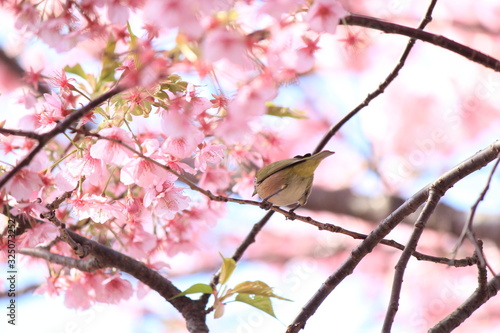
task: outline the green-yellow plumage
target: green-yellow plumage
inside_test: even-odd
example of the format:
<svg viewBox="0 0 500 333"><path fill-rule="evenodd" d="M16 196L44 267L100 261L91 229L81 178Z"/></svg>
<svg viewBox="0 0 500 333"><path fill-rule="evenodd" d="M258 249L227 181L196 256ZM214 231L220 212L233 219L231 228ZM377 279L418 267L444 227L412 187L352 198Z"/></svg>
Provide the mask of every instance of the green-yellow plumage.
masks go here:
<svg viewBox="0 0 500 333"><path fill-rule="evenodd" d="M333 154L334 152L325 150L313 155L309 154L279 161L269 164L257 172L255 182L255 190L254 195L257 194L265 201L267 201L277 206L287 206L293 204L297 205L294 209L305 204L310 193L313 181L315 170L323 159Z"/></svg>

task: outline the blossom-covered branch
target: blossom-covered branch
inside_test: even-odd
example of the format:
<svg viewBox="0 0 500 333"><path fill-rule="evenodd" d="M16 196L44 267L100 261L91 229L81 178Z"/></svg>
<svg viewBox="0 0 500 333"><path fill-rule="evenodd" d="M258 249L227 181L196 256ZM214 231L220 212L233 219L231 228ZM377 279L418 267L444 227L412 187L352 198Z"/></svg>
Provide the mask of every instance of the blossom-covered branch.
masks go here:
<svg viewBox="0 0 500 333"><path fill-rule="evenodd" d="M45 146L45 145L57 135L65 131L77 121L102 103L124 90L125 88L121 86L117 86L91 101L83 107L73 112L51 130L37 137L38 143L25 157L0 179L0 189L22 169L30 164L33 159ZM25 134L21 132L21 136L25 136Z"/></svg>
<svg viewBox="0 0 500 333"><path fill-rule="evenodd" d="M90 258L83 260L76 259L52 253L42 248L26 248L20 249L20 253L43 259L67 267L72 267L86 272L90 272L109 267L114 267L133 276L160 294L164 299L172 304L185 318L190 332L208 332L205 321L204 305L190 299L184 296L172 298L180 293L180 290L175 287L171 282L153 269L138 261L132 258L73 232L68 231L71 238L83 247L90 248Z"/></svg>

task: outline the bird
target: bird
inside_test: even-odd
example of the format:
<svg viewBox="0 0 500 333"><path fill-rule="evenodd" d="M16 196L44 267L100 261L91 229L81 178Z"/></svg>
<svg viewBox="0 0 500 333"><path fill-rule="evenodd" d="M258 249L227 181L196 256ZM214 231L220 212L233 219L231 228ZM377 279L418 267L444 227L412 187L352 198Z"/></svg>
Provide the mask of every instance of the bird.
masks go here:
<svg viewBox="0 0 500 333"><path fill-rule="evenodd" d="M271 205L280 206L286 206L295 205L289 212L291 213L301 206L305 205L310 194L315 172L321 161L335 152L324 150L314 154L307 154L274 162L262 168L256 173L255 182L255 190L253 195L258 194L262 200L262 207L269 209Z"/></svg>

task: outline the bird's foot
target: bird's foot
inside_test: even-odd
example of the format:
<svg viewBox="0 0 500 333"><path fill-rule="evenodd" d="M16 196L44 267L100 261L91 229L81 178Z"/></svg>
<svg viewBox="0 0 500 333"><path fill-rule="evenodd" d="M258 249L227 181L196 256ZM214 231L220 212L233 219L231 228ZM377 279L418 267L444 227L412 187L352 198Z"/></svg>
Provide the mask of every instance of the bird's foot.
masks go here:
<svg viewBox="0 0 500 333"><path fill-rule="evenodd" d="M260 202L260 208L265 209L263 210L268 210L274 205L271 202L264 200Z"/></svg>
<svg viewBox="0 0 500 333"><path fill-rule="evenodd" d="M295 220L297 215L296 214L294 211L301 206L299 203L298 205L294 207L288 211L289 216L286 217L286 219L291 220Z"/></svg>

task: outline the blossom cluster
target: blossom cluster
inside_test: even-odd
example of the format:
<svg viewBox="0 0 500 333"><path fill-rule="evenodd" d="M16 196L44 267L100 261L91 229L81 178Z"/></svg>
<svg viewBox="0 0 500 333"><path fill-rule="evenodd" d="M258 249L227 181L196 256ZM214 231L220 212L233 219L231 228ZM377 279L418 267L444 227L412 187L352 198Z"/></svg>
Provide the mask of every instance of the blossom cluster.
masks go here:
<svg viewBox="0 0 500 333"><path fill-rule="evenodd" d="M24 34L39 39L59 53L90 45L103 50L95 55L101 61L100 74L96 75L82 64L67 66L55 74L29 68L16 89L28 114L19 121L19 128L42 135L52 130L69 115L88 101L117 85L125 86L127 90L86 114L64 136L50 142L31 164L15 174L0 191L0 200L11 206L13 214L24 214L31 222L31 229L22 235L21 246L32 247L54 241L58 229L47 221L41 223L38 217L57 196L70 191L69 199L56 210L56 217L83 235L97 237L111 247L155 267L180 252L190 252L202 246L201 235L215 225L224 212L224 205L191 192L181 180L186 179L203 189L219 195L237 194L246 198L251 197L253 171L273 159L271 151L279 148L279 141L260 121L268 112L268 103L278 96L280 86L313 69L315 64L314 57L322 34L335 33L338 21L348 13L335 0L297 1L293 0L267 1L258 4L251 1L151 0L83 0L77 1L15 1L6 5L16 16L15 28ZM130 297L133 288L115 272L109 271L93 275L78 273L68 269L56 276L50 276L42 291L57 294L59 290L76 290L67 294L66 303L69 307L85 308L95 301L115 302ZM16 164L38 143L34 140L20 136L1 135L0 150ZM73 255L68 247L59 243L50 245L53 252L69 256ZM171 48L159 43L174 34ZM51 93L39 94L41 85L51 87ZM0 171L5 175L12 169L8 167ZM181 76L197 78L185 81ZM23 85L32 87L28 93Z"/></svg>

